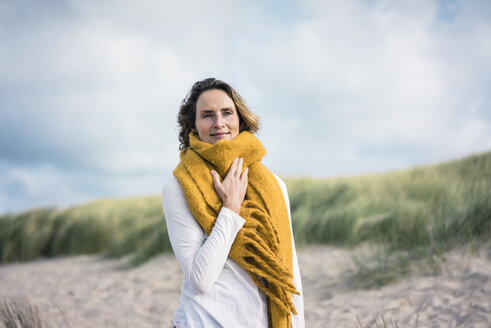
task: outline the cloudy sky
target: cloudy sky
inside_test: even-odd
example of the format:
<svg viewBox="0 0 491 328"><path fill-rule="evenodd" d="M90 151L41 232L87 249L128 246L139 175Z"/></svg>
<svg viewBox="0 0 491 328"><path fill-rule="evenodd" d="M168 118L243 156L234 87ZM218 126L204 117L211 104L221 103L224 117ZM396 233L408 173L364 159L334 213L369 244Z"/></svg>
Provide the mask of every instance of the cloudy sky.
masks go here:
<svg viewBox="0 0 491 328"><path fill-rule="evenodd" d="M262 117L259 137L269 151L263 162L280 176L305 176L326 177L375 173L435 163L491 150L491 1L399 1L369 0L325 1L262 1L68 0L64 1L0 0L0 213L13 212L40 206L65 206L104 197L115 198L158 194L178 161L177 113L180 103L193 83L203 78L214 77L227 81L239 91L253 110Z"/></svg>

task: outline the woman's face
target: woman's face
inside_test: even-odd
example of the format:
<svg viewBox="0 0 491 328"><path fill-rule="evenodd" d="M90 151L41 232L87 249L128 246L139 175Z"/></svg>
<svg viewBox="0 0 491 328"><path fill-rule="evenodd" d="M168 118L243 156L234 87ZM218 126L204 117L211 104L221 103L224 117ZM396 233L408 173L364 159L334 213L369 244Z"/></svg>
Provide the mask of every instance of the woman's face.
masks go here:
<svg viewBox="0 0 491 328"><path fill-rule="evenodd" d="M195 123L196 129L193 129L194 132L198 133L199 139L204 142L215 144L220 140L227 139L229 140L235 138L239 133L239 128L240 120L233 100L229 97L225 91L218 89L212 89L204 92L200 95L196 104L196 114Z"/></svg>

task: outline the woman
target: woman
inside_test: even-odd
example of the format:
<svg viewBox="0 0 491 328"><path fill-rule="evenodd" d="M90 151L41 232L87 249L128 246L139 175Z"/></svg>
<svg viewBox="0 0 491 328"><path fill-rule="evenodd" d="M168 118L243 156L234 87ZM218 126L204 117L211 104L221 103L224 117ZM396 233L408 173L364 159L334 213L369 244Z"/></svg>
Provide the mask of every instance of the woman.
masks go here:
<svg viewBox="0 0 491 328"><path fill-rule="evenodd" d="M304 327L303 302L302 288L292 231L288 197L285 183L260 163L265 153L264 147L254 134L258 129L258 117L249 110L238 93L225 82L210 78L195 83L182 103L178 117L180 128L180 162L174 171L174 177L163 189L162 197L168 232L173 249L184 274L181 297L174 318L174 327L227 327L295 328Z"/></svg>

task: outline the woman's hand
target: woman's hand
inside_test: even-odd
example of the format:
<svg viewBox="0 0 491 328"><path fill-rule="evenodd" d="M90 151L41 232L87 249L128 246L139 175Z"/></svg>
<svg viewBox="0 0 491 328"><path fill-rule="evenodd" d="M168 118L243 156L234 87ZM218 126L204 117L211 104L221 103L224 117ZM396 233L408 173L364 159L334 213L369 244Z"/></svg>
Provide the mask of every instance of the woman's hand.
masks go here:
<svg viewBox="0 0 491 328"><path fill-rule="evenodd" d="M211 173L215 188L219 197L222 200L223 206L228 208L238 214L240 214L241 205L245 197L248 181L247 175L248 171L247 167L245 168L243 173L241 174L243 162L243 158L237 158L232 163L226 176L222 183L220 181L220 177L216 171L212 170Z"/></svg>

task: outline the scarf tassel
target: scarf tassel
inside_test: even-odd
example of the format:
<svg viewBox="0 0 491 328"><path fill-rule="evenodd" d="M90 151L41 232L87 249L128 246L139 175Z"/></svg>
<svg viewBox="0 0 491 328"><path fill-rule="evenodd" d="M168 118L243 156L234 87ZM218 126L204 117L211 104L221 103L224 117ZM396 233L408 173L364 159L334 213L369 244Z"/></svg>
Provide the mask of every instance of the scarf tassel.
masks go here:
<svg viewBox="0 0 491 328"><path fill-rule="evenodd" d="M293 278L293 274L278 260L278 258L274 256L261 244L265 242L261 239L260 239L254 234L252 234L245 232L245 235L250 239L246 245L247 249L253 253L251 254L261 254L262 256L260 257L261 261L263 256L267 262L268 266L270 266L274 272L281 273L289 278ZM250 247L255 248L251 250ZM255 253L254 249L257 251ZM266 264L266 262L263 263Z"/></svg>
<svg viewBox="0 0 491 328"><path fill-rule="evenodd" d="M271 289L263 285L259 279L259 275L250 273L251 277L257 286L265 293L268 298L281 308L285 315L290 316L287 314L292 313L296 316L297 312L293 302L289 298L284 296L284 293L281 293L279 288L273 288Z"/></svg>
<svg viewBox="0 0 491 328"><path fill-rule="evenodd" d="M273 232L274 239L268 238L268 244L270 244L270 248L277 250L277 246L281 243L277 231L271 223L269 215L255 205L251 201L246 200L244 206L244 217L248 218L245 225L246 227L250 226L254 226L256 228L261 227L262 229L261 233L264 233Z"/></svg>

